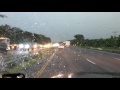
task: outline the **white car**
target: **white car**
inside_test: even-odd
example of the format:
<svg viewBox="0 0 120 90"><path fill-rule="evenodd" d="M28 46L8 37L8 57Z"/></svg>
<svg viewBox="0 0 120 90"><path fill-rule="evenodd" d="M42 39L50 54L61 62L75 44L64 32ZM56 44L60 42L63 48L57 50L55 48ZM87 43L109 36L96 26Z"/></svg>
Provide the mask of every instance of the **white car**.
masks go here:
<svg viewBox="0 0 120 90"><path fill-rule="evenodd" d="M63 45L61 45L57 48L64 49L65 46Z"/></svg>

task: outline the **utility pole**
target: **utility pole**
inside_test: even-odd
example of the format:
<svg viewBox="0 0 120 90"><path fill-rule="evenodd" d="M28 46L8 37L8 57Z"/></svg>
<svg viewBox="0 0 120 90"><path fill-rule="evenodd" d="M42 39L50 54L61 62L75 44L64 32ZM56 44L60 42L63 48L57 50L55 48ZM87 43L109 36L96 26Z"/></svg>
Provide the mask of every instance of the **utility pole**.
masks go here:
<svg viewBox="0 0 120 90"><path fill-rule="evenodd" d="M118 31L114 31L113 34L114 32L115 42L115 46L113 47L116 47L116 40L117 42L116 37L116 33L118 33Z"/></svg>
<svg viewBox="0 0 120 90"><path fill-rule="evenodd" d="M115 37L116 37L116 35L117 31L115 31L113 32Z"/></svg>

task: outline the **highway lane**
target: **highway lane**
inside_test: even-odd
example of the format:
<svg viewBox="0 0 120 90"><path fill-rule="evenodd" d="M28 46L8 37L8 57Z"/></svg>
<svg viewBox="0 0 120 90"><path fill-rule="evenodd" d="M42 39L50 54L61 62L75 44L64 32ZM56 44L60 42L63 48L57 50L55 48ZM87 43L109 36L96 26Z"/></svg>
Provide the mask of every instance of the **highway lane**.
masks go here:
<svg viewBox="0 0 120 90"><path fill-rule="evenodd" d="M100 73L110 73L108 72L116 73L120 73L120 55L118 54L112 53L101 51L88 49L77 47L67 47L64 49L58 49L56 48L54 52L50 54L46 57L41 60L32 66L26 69L25 71L28 75L28 77L35 78L48 78L52 77L56 75L68 74L72 75L71 74L83 72Z"/></svg>
<svg viewBox="0 0 120 90"><path fill-rule="evenodd" d="M111 72L116 73L120 73L120 56L119 54L111 53L100 51L87 49L76 47L69 47L71 48L66 48L63 50L57 50L56 54L54 56L51 60L51 63L50 63L39 77L40 78L47 78L51 77L55 75L62 74L70 73L85 72L92 72L107 73Z"/></svg>
<svg viewBox="0 0 120 90"><path fill-rule="evenodd" d="M87 58L88 58L94 62L96 62L98 65L99 66L110 71L111 72L120 72L119 68L120 66L120 55L115 53L111 53L102 51L95 50L87 49L80 48L82 49L79 49L80 50L82 51L81 56L83 56ZM78 51L78 48L76 48L77 49Z"/></svg>

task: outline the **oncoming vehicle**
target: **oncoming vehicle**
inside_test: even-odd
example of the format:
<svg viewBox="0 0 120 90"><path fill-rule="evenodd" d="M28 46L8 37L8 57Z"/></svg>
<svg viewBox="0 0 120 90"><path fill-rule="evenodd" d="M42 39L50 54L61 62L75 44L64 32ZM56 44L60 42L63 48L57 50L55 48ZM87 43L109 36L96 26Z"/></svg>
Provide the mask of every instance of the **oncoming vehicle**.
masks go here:
<svg viewBox="0 0 120 90"><path fill-rule="evenodd" d="M28 44L19 44L18 48L20 49L18 50L25 51L27 50L27 52L30 48L30 45Z"/></svg>

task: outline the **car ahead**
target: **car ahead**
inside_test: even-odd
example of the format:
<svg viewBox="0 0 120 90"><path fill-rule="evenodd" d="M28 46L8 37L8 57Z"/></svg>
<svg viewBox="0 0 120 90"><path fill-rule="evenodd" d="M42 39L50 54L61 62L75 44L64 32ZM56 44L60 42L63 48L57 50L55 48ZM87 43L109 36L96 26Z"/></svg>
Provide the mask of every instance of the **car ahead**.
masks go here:
<svg viewBox="0 0 120 90"><path fill-rule="evenodd" d="M58 48L60 49L64 49L66 47L63 45L59 45Z"/></svg>

